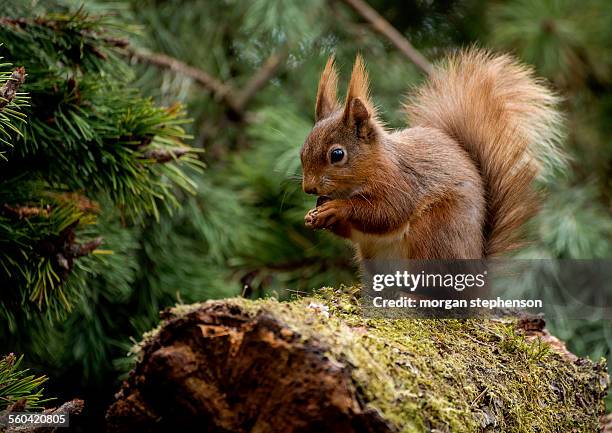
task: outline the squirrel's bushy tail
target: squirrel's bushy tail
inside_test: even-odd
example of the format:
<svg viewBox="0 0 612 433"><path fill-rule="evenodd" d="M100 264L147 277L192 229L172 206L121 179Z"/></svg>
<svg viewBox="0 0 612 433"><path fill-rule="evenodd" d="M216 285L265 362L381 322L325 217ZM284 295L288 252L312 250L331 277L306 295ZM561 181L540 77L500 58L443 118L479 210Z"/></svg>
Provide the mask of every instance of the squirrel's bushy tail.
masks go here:
<svg viewBox="0 0 612 433"><path fill-rule="evenodd" d="M461 144L476 163L484 181L488 211L484 231L486 257L510 250L518 245L520 227L531 217L537 207L537 196L533 187L534 179L563 160L559 145L561 137L561 117L556 107L560 100L536 78L531 68L521 64L508 55L495 55L480 49L472 48L457 53L435 68L426 84L419 88L405 107L411 126L422 126L440 129Z"/></svg>

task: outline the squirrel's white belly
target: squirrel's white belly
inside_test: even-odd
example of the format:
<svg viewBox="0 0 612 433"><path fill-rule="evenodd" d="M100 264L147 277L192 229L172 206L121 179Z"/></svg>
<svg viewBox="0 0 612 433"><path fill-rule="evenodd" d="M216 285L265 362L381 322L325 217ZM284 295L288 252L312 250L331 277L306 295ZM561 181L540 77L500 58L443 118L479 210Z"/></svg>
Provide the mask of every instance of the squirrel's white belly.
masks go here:
<svg viewBox="0 0 612 433"><path fill-rule="evenodd" d="M355 229L351 230L351 241L354 243L360 258L361 259L388 259L390 260L395 259L408 258L409 256L407 236L409 232L409 223L406 223L403 227L393 232L382 235L371 234L362 232Z"/></svg>

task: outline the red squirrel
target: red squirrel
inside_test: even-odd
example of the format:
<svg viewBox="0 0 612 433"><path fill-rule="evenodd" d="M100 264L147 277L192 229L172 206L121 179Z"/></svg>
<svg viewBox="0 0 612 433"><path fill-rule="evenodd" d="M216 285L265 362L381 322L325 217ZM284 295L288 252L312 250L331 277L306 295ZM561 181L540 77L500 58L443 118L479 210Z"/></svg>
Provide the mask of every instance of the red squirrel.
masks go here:
<svg viewBox="0 0 612 433"><path fill-rule="evenodd" d="M315 124L301 150L304 192L321 196L317 206L305 215L305 226L315 229L328 229L337 235L352 240L359 259L480 259L507 252L520 244L520 229L537 208L538 195L533 184L547 159L562 157L559 149L561 117L557 109L559 98L534 76L533 71L507 55L496 55L481 49L473 48L454 53L432 71L425 84L418 88L404 107L410 128L391 131L378 119L377 111L369 96L368 76L362 58L356 57L344 105L337 101L337 73L333 58L329 59L321 75L315 105Z"/></svg>

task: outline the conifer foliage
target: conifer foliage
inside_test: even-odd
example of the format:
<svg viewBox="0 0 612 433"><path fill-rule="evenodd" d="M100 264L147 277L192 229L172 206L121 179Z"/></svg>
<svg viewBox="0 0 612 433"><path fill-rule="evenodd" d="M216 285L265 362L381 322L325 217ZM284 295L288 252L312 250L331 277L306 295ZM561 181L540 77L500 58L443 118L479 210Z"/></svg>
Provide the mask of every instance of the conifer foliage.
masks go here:
<svg viewBox="0 0 612 433"><path fill-rule="evenodd" d="M173 186L178 184L190 190L191 184L179 167L178 159L188 159L188 149L182 142L186 134L181 126L185 121L178 106L159 108L128 85L133 73L116 51L125 43L119 26L111 17L89 14L82 9L73 10L57 5L44 15L33 14L31 8L10 8L1 19L0 35L2 55L18 66L8 79L18 84L27 95L27 104L12 100L3 111L15 106L10 113L18 120L4 126L5 142L11 149L5 152L0 187L2 210L0 214L3 247L0 259L3 290L1 302L4 320L13 315L14 307L59 313L69 308L81 291L77 284L66 285L80 258L94 253L104 242L103 236L94 229L84 231L85 227L94 226L101 211L100 201L120 209L122 217L129 222L146 215L159 215L159 207L173 205ZM13 78L21 72L21 82ZM24 66L28 78L23 77Z"/></svg>
<svg viewBox="0 0 612 433"><path fill-rule="evenodd" d="M121 245L121 231L129 232L146 218L158 219L160 213L176 207L175 193L177 189L191 193L195 187L183 170L198 165L185 141L188 136L182 127L186 121L181 105L159 106L133 86L134 72L120 51L127 43L128 31L110 10L97 13L60 1L24 2L2 1L0 5L0 54L8 63L1 65L0 86L0 336L2 347L28 352L30 363L43 350L53 351L53 326L62 322L76 309L97 303L99 294L93 284L103 271L108 272L115 295L120 288L130 262L123 254L130 248ZM1 362L6 374L0 376L0 390L13 387L6 381L17 380L14 372L21 362L8 356Z"/></svg>
<svg viewBox="0 0 612 433"><path fill-rule="evenodd" d="M42 398L42 392L41 385L48 379L43 376L39 377L28 374L28 371L21 368L21 364L23 360L23 356L18 357L11 353L0 359L0 412L16 404L23 404L22 408L35 409L39 407L47 401Z"/></svg>

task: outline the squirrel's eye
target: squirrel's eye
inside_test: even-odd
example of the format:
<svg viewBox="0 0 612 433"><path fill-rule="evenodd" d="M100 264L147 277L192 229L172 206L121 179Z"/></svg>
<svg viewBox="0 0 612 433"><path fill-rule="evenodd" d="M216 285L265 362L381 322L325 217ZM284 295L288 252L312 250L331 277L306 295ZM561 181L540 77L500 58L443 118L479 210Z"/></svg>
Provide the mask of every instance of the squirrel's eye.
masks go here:
<svg viewBox="0 0 612 433"><path fill-rule="evenodd" d="M336 148L331 151L330 155L330 159L331 163L337 163L343 160L345 155L345 151L339 148Z"/></svg>

